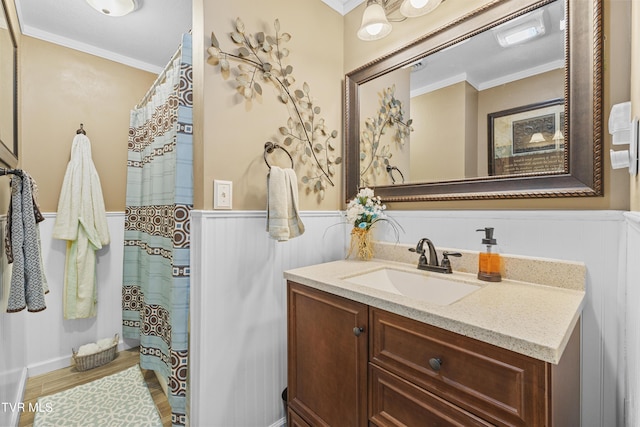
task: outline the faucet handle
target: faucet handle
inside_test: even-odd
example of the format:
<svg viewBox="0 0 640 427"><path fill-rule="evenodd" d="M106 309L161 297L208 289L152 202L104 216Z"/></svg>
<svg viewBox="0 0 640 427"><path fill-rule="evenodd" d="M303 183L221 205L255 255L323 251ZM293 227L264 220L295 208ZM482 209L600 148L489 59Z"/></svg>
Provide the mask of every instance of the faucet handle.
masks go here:
<svg viewBox="0 0 640 427"><path fill-rule="evenodd" d="M454 252L444 251L443 254L443 262L444 260L444 259L448 259L448 256L460 257L463 255L459 252Z"/></svg>
<svg viewBox="0 0 640 427"><path fill-rule="evenodd" d="M407 249L411 252L414 252L419 254L420 255L418 263L419 265L423 264L427 264L427 258L426 260L425 250L422 246L422 244L420 244L415 248L411 248Z"/></svg>
<svg viewBox="0 0 640 427"><path fill-rule="evenodd" d="M443 267L446 269L445 273L452 273L451 262L450 264L449 256L460 257L462 256L462 254L458 252L452 252L444 251L443 253L443 257L441 267Z"/></svg>

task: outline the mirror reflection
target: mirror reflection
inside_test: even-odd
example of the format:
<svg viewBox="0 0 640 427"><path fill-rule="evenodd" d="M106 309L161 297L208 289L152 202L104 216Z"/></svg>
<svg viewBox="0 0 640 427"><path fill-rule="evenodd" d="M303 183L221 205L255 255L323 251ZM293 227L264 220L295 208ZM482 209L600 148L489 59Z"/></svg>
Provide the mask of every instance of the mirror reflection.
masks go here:
<svg viewBox="0 0 640 427"><path fill-rule="evenodd" d="M360 137L360 186L378 186L415 183L428 183L486 177L501 177L566 173L568 149L565 143L564 96L565 68L565 3L557 0L540 8L491 28L470 38L359 85Z"/></svg>
<svg viewBox="0 0 640 427"><path fill-rule="evenodd" d="M15 55L16 43L7 18L4 2L0 2L0 162L12 167L16 166L17 160L16 140L15 91Z"/></svg>

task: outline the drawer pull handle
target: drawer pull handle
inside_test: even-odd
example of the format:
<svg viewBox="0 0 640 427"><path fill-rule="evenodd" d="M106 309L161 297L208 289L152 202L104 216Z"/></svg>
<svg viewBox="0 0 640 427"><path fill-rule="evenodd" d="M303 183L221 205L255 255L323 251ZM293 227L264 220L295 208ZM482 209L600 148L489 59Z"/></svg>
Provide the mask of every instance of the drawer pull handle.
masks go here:
<svg viewBox="0 0 640 427"><path fill-rule="evenodd" d="M434 371L438 371L441 369L442 361L440 358L433 358L429 359L429 364Z"/></svg>
<svg viewBox="0 0 640 427"><path fill-rule="evenodd" d="M363 331L364 333L364 328L360 327L354 327L353 330L353 332L356 337L360 336Z"/></svg>

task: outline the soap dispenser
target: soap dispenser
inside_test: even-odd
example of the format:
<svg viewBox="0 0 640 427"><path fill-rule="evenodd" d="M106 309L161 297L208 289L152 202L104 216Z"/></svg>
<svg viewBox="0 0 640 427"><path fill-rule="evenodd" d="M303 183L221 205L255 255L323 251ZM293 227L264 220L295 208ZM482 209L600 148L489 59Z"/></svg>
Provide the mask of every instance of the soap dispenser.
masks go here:
<svg viewBox="0 0 640 427"><path fill-rule="evenodd" d="M494 227L486 227L486 228L475 230L484 232L485 236L482 240L482 244L486 246L486 251L479 254L479 266L477 278L484 281L495 282L501 281L501 274L500 274L502 262L499 254L495 252L493 246L497 245L497 240L493 237Z"/></svg>

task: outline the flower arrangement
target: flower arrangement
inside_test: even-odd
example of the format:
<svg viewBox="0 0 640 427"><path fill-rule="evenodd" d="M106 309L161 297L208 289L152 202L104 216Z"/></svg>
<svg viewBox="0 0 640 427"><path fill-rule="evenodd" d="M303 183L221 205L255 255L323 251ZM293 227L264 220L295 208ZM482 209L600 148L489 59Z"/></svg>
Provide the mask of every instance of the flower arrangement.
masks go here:
<svg viewBox="0 0 640 427"><path fill-rule="evenodd" d="M347 223L353 224L353 228L351 232L351 242L348 257L354 252L359 259L368 260L373 257L373 247L370 230L372 226L380 221L387 221L393 228L396 233L398 224L384 214L386 207L381 201L380 197L374 195L374 191L369 188L363 188L358 193L347 205L346 214Z"/></svg>
<svg viewBox="0 0 640 427"><path fill-rule="evenodd" d="M384 211L387 207L381 203L380 197L374 196L374 191L369 188L363 188L358 193L355 198L348 203L346 212L347 222L352 224L359 229L369 230L377 221L385 219Z"/></svg>

